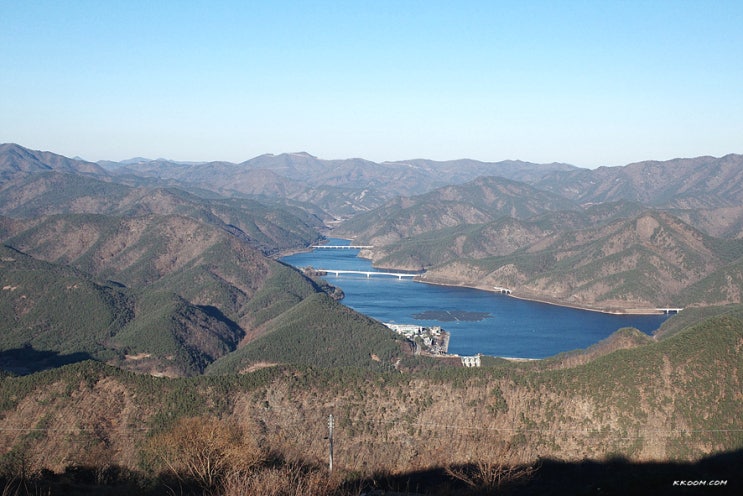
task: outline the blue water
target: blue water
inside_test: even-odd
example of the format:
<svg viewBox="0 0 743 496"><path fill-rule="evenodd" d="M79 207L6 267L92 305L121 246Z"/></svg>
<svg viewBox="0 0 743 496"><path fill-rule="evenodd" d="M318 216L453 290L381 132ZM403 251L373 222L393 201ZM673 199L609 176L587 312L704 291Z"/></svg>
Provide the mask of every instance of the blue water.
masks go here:
<svg viewBox="0 0 743 496"><path fill-rule="evenodd" d="M521 300L490 292L466 288L437 286L384 276L344 275L336 276L330 273L326 278L330 284L340 287L345 292L344 305L382 322L411 323L427 326L440 326L451 333L449 352L464 355L482 354L495 356L529 358L544 358L561 352L587 347L605 338L621 327L635 327L649 334L660 326L667 316L661 315L643 316L613 315L580 310ZM315 268L370 271L374 271L369 260L357 258L358 250L345 249L341 250L316 250L284 257L282 261L296 267L311 266ZM488 313L488 317L480 321L445 321L416 319L412 316L429 310L480 312ZM331 244L347 244L347 241L331 239Z"/></svg>

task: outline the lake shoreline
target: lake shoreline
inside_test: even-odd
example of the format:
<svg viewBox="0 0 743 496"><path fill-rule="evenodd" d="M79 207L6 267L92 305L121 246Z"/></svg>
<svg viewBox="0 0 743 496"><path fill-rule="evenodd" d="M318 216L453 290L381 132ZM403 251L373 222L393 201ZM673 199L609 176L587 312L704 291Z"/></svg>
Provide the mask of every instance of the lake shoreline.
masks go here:
<svg viewBox="0 0 743 496"><path fill-rule="evenodd" d="M512 293L505 295L520 300L546 304L561 307L594 312L612 315L626 315L630 316L637 315L662 315L665 313L652 309L605 309L569 303L538 296L529 296ZM420 279L414 279L415 282L445 287L459 287L484 291L499 294L503 294L501 291L484 286L472 285L461 283L457 284L431 281Z"/></svg>
<svg viewBox="0 0 743 496"><path fill-rule="evenodd" d="M540 295L536 295L514 294L512 290L507 296L520 300L579 310L588 311L611 315L644 316L651 316L662 315L665 313L652 308L614 308L610 309L570 303ZM430 281L419 278L414 278L413 281L425 284L454 288L458 287L479 290L494 293L503 293L491 287L485 286L472 285L464 283L450 283L446 282ZM287 251L276 258L277 260L282 257L300 253L309 253L315 250L311 246L304 249L300 248ZM371 261L374 269L381 270L381 268L374 266L372 258L360 254L363 250L356 257ZM403 272L414 273L408 269L403 269L392 267L388 269ZM334 239L341 239L345 241L352 242L353 240L349 238L331 238Z"/></svg>
<svg viewBox="0 0 743 496"><path fill-rule="evenodd" d="M380 271L380 267L374 267L368 257L360 256L355 250L317 250L308 247L294 250L296 254L280 259L284 263L299 268L310 266L361 275L323 278L330 284L343 288L345 294L344 305L381 322L441 326L453 333L449 353L470 356L480 353L489 356L528 359L539 359L575 349L583 349L607 337L621 327L636 327L648 335L658 328L665 316L580 308L576 305L560 304L530 295L519 294L512 299L500 298L497 289L491 286L485 287L427 280L431 273L415 278L415 282L423 282L427 285L414 285L409 277L404 284L395 277L363 277L368 271ZM436 318L431 321L427 311L451 313L456 318L447 324ZM462 320L458 312L489 315L476 321ZM331 240L330 244L348 244L348 241Z"/></svg>

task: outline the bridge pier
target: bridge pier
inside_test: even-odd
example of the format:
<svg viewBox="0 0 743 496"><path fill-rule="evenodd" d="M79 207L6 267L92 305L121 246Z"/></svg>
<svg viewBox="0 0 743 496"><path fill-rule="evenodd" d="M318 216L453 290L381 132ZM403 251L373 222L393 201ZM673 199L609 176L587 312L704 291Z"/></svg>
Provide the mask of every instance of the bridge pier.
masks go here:
<svg viewBox="0 0 743 496"><path fill-rule="evenodd" d="M674 308L664 307L666 308L661 308L655 309L662 312L665 314L678 314L684 308Z"/></svg>

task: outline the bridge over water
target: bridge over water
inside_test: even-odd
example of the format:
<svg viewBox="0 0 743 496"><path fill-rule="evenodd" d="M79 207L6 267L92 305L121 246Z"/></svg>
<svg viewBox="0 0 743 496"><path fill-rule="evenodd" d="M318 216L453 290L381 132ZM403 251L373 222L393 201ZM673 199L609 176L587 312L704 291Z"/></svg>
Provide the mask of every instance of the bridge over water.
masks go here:
<svg viewBox="0 0 743 496"><path fill-rule="evenodd" d="M371 245L314 245L310 248L317 249L370 249L374 247Z"/></svg>
<svg viewBox="0 0 743 496"><path fill-rule="evenodd" d="M344 270L320 268L315 271L322 273L333 274L337 277L343 274L353 274L366 275L367 279L373 276L391 276L396 277L399 279L408 278L412 279L417 276L419 276L423 273L398 273L394 272L372 271Z"/></svg>

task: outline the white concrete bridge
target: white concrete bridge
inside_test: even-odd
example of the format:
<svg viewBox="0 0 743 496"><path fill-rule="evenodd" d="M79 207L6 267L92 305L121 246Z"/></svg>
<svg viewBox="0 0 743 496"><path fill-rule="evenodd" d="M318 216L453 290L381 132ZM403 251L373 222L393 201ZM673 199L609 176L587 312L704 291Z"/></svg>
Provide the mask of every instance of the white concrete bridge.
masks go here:
<svg viewBox="0 0 743 496"><path fill-rule="evenodd" d="M317 249L370 249L374 247L371 245L314 245L310 248Z"/></svg>
<svg viewBox="0 0 743 496"><path fill-rule="evenodd" d="M337 277L343 274L353 274L366 275L367 279L373 276L391 276L396 277L399 279L408 278L412 279L417 276L421 275L423 273L397 273L393 272L371 271L343 270L319 268L314 270L321 273L333 274Z"/></svg>

